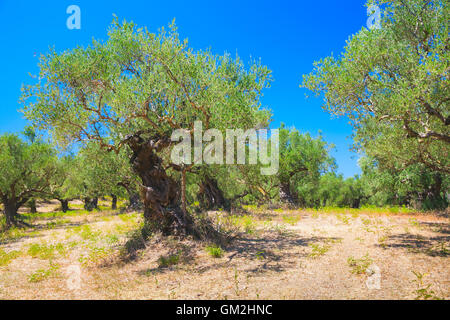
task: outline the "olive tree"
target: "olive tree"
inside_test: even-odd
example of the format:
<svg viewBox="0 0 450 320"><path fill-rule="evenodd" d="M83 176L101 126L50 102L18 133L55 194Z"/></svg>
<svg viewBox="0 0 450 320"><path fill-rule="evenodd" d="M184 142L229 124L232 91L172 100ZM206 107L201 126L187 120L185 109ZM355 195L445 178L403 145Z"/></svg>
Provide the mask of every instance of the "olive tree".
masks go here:
<svg viewBox="0 0 450 320"><path fill-rule="evenodd" d="M127 190L130 196L131 191L130 204L135 200L131 198L133 196L132 187L136 178L131 168L127 154L122 150L117 154L113 153L101 148L101 146L93 142L89 142L79 152L79 172L81 183L81 188L80 195L85 201L85 208L91 210L98 207L98 198L103 196L110 195L112 199L112 209L117 209L117 196L124 197Z"/></svg>
<svg viewBox="0 0 450 320"><path fill-rule="evenodd" d="M124 147L131 152L130 160L132 167L141 180L141 190L144 207L144 217L165 232L182 231L192 231L193 219L180 205L184 175L194 164L177 165L171 161L170 152L174 144L170 138L174 129L183 129L193 136L194 121L201 121L204 129L248 128L267 126L270 115L268 111L262 110L260 101L261 91L269 85L271 79L270 72L266 67L256 62L246 69L239 58L232 59L227 54L219 56L207 51L195 51L188 47L188 40L180 40L174 24L167 30L162 28L158 34L153 34L142 28L138 29L132 22L119 23L116 18L108 32L108 40L104 42L95 41L87 48L80 47L60 53L52 51L40 61L40 82L24 88L24 113L37 127L49 130L58 143L65 144L75 142L95 142L107 150L118 152ZM173 171L181 172L181 180L173 179Z"/></svg>
<svg viewBox="0 0 450 320"><path fill-rule="evenodd" d="M48 194L50 191L51 179L57 170L55 165L56 157L55 152L49 145L39 141L29 142L25 142L16 135L11 134L0 135L0 199L4 207L4 213L6 220L6 228L18 223L18 209L28 201L33 198Z"/></svg>
<svg viewBox="0 0 450 320"><path fill-rule="evenodd" d="M304 194L309 193L316 192L321 174L335 167L334 159L329 154L329 149L333 146L326 143L321 135L317 137L313 137L308 133L300 133L296 128L288 128L282 123L279 129L279 169L277 173L273 175L260 175L259 170L260 164L252 166L237 166L237 172L230 172L230 174L240 185L232 185L237 197L245 196L244 200L250 202L256 202L260 204L266 203L273 203L279 201L284 204L293 205L299 205L303 206L307 204Z"/></svg>
<svg viewBox="0 0 450 320"><path fill-rule="evenodd" d="M288 129L282 124L280 130L280 167L278 177L279 196L281 201L285 203L292 204L299 203L298 194L298 189L301 189L304 184L309 183L317 184L321 174L334 166L334 159L329 156L329 149L333 146L327 144L320 135L315 139L308 133L301 134L296 128Z"/></svg>
<svg viewBox="0 0 450 320"><path fill-rule="evenodd" d="M324 108L334 115L348 117L355 130L355 146L380 162L388 163L394 161L399 165L406 167L420 163L432 170L444 174L450 173L449 155L450 137L450 85L449 68L450 62L449 23L450 13L448 1L414 0L395 0L391 1L369 1L367 5L374 4L384 7L380 29L368 30L364 28L349 39L342 55L338 57L331 56L315 62L313 72L303 77L303 86L324 97Z"/></svg>

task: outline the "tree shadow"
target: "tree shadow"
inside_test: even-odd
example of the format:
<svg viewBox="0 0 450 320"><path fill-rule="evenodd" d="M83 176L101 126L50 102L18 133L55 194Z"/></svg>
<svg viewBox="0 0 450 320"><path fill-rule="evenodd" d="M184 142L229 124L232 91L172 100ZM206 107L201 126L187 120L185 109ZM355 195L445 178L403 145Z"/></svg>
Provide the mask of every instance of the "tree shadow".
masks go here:
<svg viewBox="0 0 450 320"><path fill-rule="evenodd" d="M161 255L158 261L158 266L153 268L149 268L136 272L140 275L144 275L146 276L160 274L172 271L177 269L181 265L187 265L191 263L195 258L196 254L193 248L188 245L180 243L170 249L166 255Z"/></svg>
<svg viewBox="0 0 450 320"><path fill-rule="evenodd" d="M237 263L241 260L248 262L246 272L257 273L267 272L271 271L276 272L282 272L295 264L298 259L307 257L307 253L299 253L295 249L301 247L303 248L312 243L334 240L338 238L322 237L300 237L297 235L274 236L273 234L265 234L264 237L246 236L236 239L227 245L224 249L227 253L232 253L227 257L226 261L222 261L205 266L201 266L196 269L196 273L203 273L215 268L229 267L234 261Z"/></svg>
<svg viewBox="0 0 450 320"><path fill-rule="evenodd" d="M423 226L424 226L436 233L447 234L449 234L450 236L450 224L446 223L425 222L424 222L419 223Z"/></svg>
<svg viewBox="0 0 450 320"><path fill-rule="evenodd" d="M450 236L438 236L430 237L418 236L404 233L402 234L389 236L388 241L381 247L385 248L399 248L406 249L413 253L422 253L432 257L446 257L450 255L450 250L446 248L450 240Z"/></svg>

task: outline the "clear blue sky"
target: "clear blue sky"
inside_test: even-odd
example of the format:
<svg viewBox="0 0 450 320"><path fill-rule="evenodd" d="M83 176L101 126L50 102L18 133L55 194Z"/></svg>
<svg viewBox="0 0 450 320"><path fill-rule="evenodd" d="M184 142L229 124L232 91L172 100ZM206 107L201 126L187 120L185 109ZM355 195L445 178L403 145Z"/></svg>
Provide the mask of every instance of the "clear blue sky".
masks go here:
<svg viewBox="0 0 450 320"><path fill-rule="evenodd" d="M21 84L33 82L29 74L36 74L39 54L47 52L51 45L60 51L91 43L92 38L106 39L106 31L115 13L121 19L130 20L155 32L175 18L182 38L188 37L191 46L196 49L211 48L213 52L221 54L226 51L232 54L236 52L247 62L250 57L259 58L273 70L274 82L271 88L266 90L263 103L274 111L274 127L282 122L316 136L320 129L327 141L336 145L333 155L337 159L338 171L348 177L360 172L357 163L358 155L349 151L351 143L351 129L345 119L331 119L330 115L320 108L322 99L313 97L305 98L306 90L298 88L303 75L311 71L313 61L329 55L341 53L348 37L366 26L367 15L363 0L273 1L260 0L254 1L236 0L216 1L212 0L202 1L188 0L176 1L156 0L134 1L78 1L74 0L40 1L0 0L0 25L2 45L0 53L0 86L2 95L0 109L0 133L21 131L27 122L17 110L21 107L18 102ZM66 26L67 15L66 8L73 3L81 8L81 30L69 30Z"/></svg>

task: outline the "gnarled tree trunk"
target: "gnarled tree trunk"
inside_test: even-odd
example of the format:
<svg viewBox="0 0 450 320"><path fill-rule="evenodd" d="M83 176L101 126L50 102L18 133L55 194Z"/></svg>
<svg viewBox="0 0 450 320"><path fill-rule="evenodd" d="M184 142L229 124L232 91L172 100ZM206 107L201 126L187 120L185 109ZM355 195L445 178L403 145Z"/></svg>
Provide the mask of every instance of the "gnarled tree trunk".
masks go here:
<svg viewBox="0 0 450 320"><path fill-rule="evenodd" d="M193 219L181 209L180 198L181 190L180 186L172 177L168 176L162 163L162 159L156 153L170 144L170 139L158 138L143 139L139 134L137 134L127 138L127 142L133 152L133 155L130 160L133 168L142 180L141 195L144 206L144 217L146 221L161 231L166 234L183 233L192 233L193 229Z"/></svg>
<svg viewBox="0 0 450 320"><path fill-rule="evenodd" d="M12 226L17 224L17 211L16 204L14 203L8 202L4 204L4 212L6 220L6 227L8 228Z"/></svg>
<svg viewBox="0 0 450 320"><path fill-rule="evenodd" d="M139 193L135 192L133 188L131 187L129 182L122 182L118 183L118 185L123 187L126 189L128 196L128 207L126 207L130 210L138 210L142 209L143 206L140 197Z"/></svg>
<svg viewBox="0 0 450 320"><path fill-rule="evenodd" d="M210 209L208 210L219 208L229 209L230 203L225 197L222 191L218 186L218 184L215 179L208 176L204 176L203 180L200 185L199 195L198 196L201 208L206 209Z"/></svg>
<svg viewBox="0 0 450 320"><path fill-rule="evenodd" d="M281 183L279 189L279 195L281 202L292 206L295 205L296 201L296 196L292 194L289 183Z"/></svg>
<svg viewBox="0 0 450 320"><path fill-rule="evenodd" d="M18 220L18 209L28 201L28 199L21 199L4 197L3 196L2 201L4 208L3 212L5 216L6 223L6 227L7 229L14 225L18 225L19 221ZM27 225L27 224L21 221L21 223Z"/></svg>

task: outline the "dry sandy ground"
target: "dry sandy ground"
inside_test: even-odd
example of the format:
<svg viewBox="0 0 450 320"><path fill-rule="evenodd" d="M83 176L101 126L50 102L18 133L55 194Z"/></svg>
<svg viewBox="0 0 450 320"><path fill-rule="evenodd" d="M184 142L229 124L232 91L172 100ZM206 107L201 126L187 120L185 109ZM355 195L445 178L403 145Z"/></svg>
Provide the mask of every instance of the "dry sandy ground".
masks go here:
<svg viewBox="0 0 450 320"><path fill-rule="evenodd" d="M234 218L233 223L242 229L241 236L223 248L223 256L215 259L205 250L206 244L187 240L181 241L155 236L148 241L145 249L140 250L134 260L124 262L118 256L133 230L137 229L141 219L139 214L120 214L110 211L79 215L74 212L65 217L38 219L33 222L36 227L24 236L4 241L0 246L4 253L16 252L16 256L0 266L0 299L381 299L450 298L449 239L450 228L448 217L432 215L411 215L373 214L354 211L347 213L307 211L262 211ZM160 257L177 256L173 265L163 266ZM41 250L33 249L32 244L41 244ZM212 212L213 216L223 216L222 212Z"/></svg>

